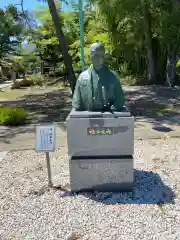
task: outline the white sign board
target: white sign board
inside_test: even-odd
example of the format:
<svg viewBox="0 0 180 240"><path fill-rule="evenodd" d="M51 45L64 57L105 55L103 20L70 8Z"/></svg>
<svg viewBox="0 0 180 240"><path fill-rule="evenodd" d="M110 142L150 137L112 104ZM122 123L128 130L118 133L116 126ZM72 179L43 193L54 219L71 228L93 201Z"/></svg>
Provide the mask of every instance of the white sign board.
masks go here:
<svg viewBox="0 0 180 240"><path fill-rule="evenodd" d="M39 152L54 152L55 150L55 145L56 133L56 129L55 125L48 125L46 126L37 126L36 129L36 151Z"/></svg>

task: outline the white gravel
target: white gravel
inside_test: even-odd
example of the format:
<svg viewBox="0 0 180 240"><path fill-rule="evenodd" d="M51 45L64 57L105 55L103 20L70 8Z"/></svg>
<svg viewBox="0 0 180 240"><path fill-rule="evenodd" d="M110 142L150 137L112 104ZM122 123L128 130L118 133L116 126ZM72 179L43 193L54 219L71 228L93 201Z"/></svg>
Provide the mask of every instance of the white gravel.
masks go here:
<svg viewBox="0 0 180 240"><path fill-rule="evenodd" d="M54 240L58 239L67 240L133 240L138 239L151 240L171 240L180 239L180 163L179 159L180 153L180 138L173 139L167 139L135 142L135 160L136 172L135 187L133 193L87 193L75 195L55 189L49 189L46 187L47 181L46 169L44 155L35 153L34 151L14 152L7 154L0 164L0 240L9 240L13 239L20 240ZM67 152L65 148L61 148L52 156L53 174L53 180L56 185L61 184L63 188L68 186L68 173Z"/></svg>

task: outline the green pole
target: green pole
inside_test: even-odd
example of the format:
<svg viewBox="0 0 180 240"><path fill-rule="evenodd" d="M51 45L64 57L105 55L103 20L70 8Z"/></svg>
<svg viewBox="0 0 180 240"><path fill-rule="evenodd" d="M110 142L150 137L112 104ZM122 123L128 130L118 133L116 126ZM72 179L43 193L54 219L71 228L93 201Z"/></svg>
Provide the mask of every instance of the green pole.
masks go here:
<svg viewBox="0 0 180 240"><path fill-rule="evenodd" d="M79 0L79 16L80 32L80 49L81 57L82 73L84 70L84 17L83 4L83 0Z"/></svg>

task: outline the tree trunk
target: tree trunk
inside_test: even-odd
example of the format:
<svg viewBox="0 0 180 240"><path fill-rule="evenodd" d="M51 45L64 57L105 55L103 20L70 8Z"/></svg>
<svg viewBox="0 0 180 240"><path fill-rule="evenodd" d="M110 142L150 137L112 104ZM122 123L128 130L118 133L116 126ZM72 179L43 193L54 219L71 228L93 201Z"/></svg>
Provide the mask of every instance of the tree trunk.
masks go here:
<svg viewBox="0 0 180 240"><path fill-rule="evenodd" d="M148 77L148 83L152 83L156 81L155 60L153 54L152 39L151 22L151 18L150 13L148 9L147 1L145 0L141 0L143 10L144 22L145 40L146 44L147 56L147 66L148 74L147 79Z"/></svg>
<svg viewBox="0 0 180 240"><path fill-rule="evenodd" d="M168 84L170 87L174 86L176 73L176 50L175 46L171 44L172 45L169 45L167 60L166 73L166 80Z"/></svg>
<svg viewBox="0 0 180 240"><path fill-rule="evenodd" d="M11 80L13 83L14 85L16 82L16 72L12 71L11 76Z"/></svg>
<svg viewBox="0 0 180 240"><path fill-rule="evenodd" d="M47 0L50 13L55 26L56 34L57 38L58 38L64 60L65 65L67 70L68 76L69 79L72 92L73 93L75 88L76 80L76 79L72 65L72 60L68 52L68 47L64 34L62 30L60 19L57 12L56 6L54 2L54 0Z"/></svg>
<svg viewBox="0 0 180 240"><path fill-rule="evenodd" d="M164 45L159 45L158 55L159 53L158 57L157 72L158 72L157 76L158 80L159 83L164 85L166 81L166 75L167 59L167 55L168 55L166 46Z"/></svg>
<svg viewBox="0 0 180 240"><path fill-rule="evenodd" d="M44 75L44 61L41 61L41 75Z"/></svg>
<svg viewBox="0 0 180 240"><path fill-rule="evenodd" d="M176 57L177 47L178 49L176 42L173 42L173 38L168 46L167 62L166 69L166 80L168 84L170 87L174 86L175 82L176 70ZM169 17L171 18L174 14L176 10L176 8L177 0L176 2L175 0L171 2L171 7L170 12L171 12Z"/></svg>

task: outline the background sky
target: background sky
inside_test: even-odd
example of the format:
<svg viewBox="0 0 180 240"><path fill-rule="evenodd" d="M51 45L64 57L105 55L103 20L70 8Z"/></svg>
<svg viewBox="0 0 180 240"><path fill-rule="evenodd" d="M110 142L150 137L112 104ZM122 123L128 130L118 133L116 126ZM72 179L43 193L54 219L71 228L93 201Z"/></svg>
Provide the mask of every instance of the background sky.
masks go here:
<svg viewBox="0 0 180 240"><path fill-rule="evenodd" d="M41 4L46 5L48 5L44 3L44 4L42 2L40 3L36 0L24 0L24 10L28 10L32 11L35 10L37 5ZM0 8L3 8L9 4L18 4L22 1L20 0L0 0ZM64 3L62 3L62 7L64 11L70 11L71 9L71 4L68 4L68 5Z"/></svg>

